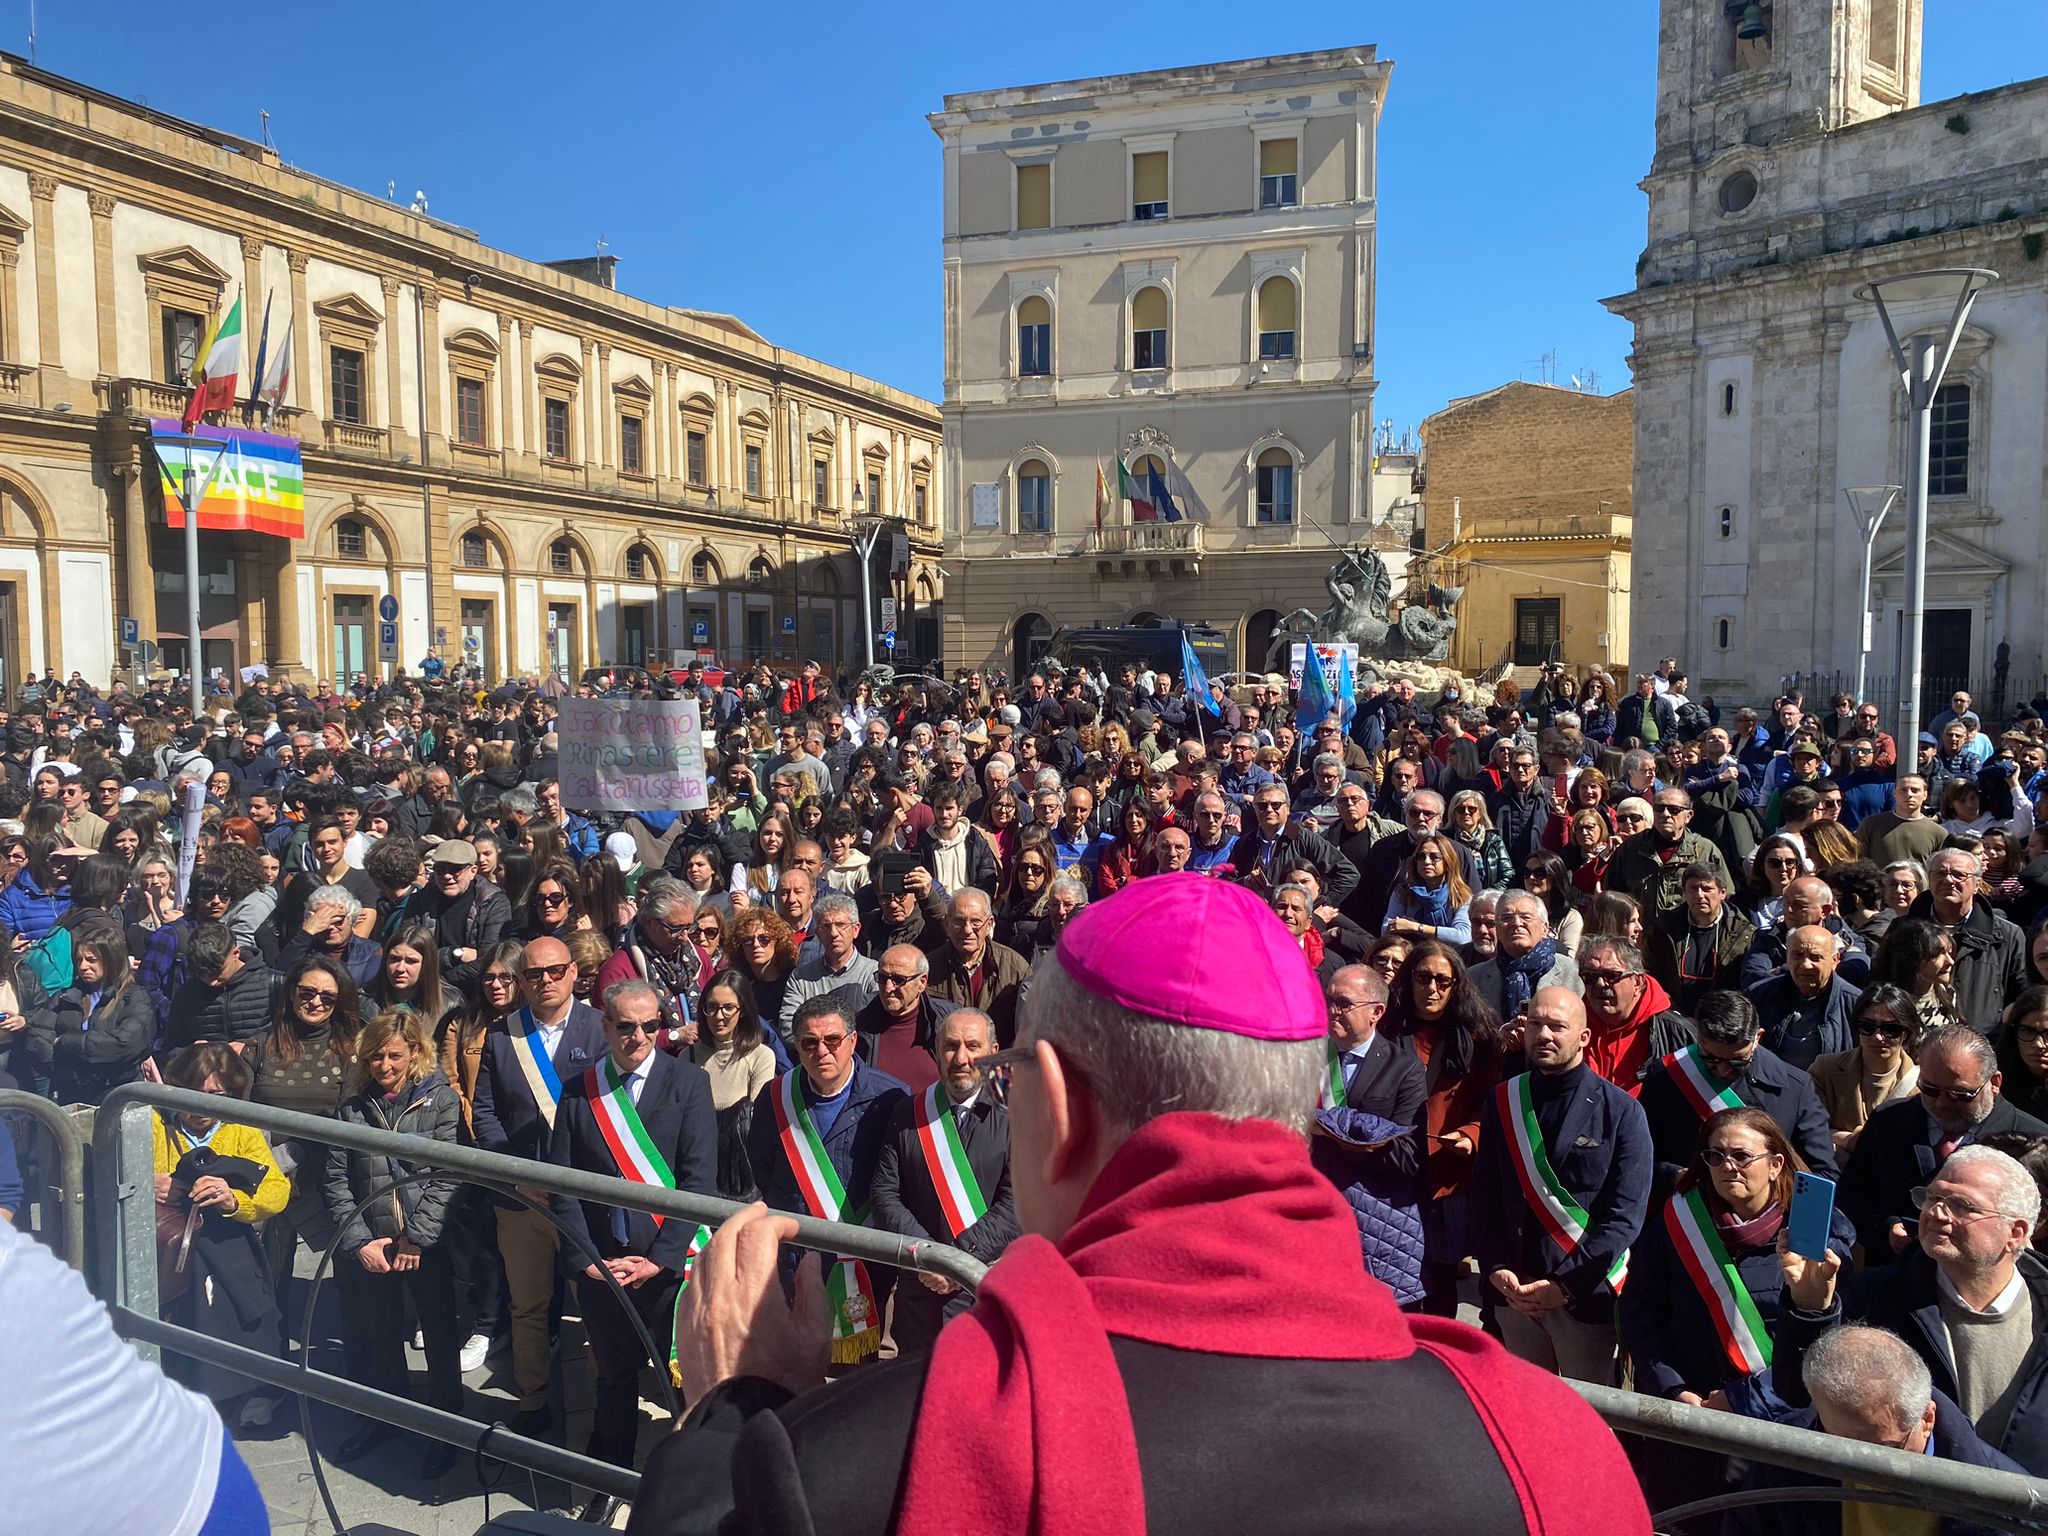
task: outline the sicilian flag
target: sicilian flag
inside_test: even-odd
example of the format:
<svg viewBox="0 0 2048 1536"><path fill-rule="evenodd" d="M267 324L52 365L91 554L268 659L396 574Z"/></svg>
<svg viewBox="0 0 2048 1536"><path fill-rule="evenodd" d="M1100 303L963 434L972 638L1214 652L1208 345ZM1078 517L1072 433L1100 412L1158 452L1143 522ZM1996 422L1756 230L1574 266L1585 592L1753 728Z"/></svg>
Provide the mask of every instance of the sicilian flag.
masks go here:
<svg viewBox="0 0 2048 1536"><path fill-rule="evenodd" d="M1178 522L1183 520L1183 515L1171 496L1168 486L1156 467L1148 472L1148 491L1156 507L1166 522Z"/></svg>
<svg viewBox="0 0 2048 1536"><path fill-rule="evenodd" d="M1096 461L1094 516L1096 530L1099 534L1103 528L1103 517L1105 506L1110 498L1104 471L1098 457Z"/></svg>
<svg viewBox="0 0 2048 1536"><path fill-rule="evenodd" d="M1144 488L1133 476L1119 455L1117 462L1119 478L1119 497L1129 504L1132 523L1156 521L1157 507Z"/></svg>
<svg viewBox="0 0 2048 1536"><path fill-rule="evenodd" d="M1165 472L1167 486L1185 514L1196 522L1207 523L1212 519L1210 510L1197 493L1183 470L1174 462L1168 461Z"/></svg>
<svg viewBox="0 0 2048 1536"><path fill-rule="evenodd" d="M243 336L242 298L239 294L225 316L216 322L203 339L193 377L193 392L183 418L183 426L188 433L206 412L226 412L234 406L242 356Z"/></svg>

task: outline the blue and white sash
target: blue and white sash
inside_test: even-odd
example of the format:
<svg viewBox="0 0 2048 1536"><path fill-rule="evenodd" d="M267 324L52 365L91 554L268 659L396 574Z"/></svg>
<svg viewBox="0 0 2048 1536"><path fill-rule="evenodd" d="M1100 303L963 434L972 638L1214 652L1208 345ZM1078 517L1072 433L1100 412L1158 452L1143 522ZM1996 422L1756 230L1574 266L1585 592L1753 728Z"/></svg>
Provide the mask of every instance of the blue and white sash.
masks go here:
<svg viewBox="0 0 2048 1536"><path fill-rule="evenodd" d="M516 1060L546 1124L552 1131L562 1092L562 1085L529 1007L521 1007L516 1025L508 1021L508 1037Z"/></svg>

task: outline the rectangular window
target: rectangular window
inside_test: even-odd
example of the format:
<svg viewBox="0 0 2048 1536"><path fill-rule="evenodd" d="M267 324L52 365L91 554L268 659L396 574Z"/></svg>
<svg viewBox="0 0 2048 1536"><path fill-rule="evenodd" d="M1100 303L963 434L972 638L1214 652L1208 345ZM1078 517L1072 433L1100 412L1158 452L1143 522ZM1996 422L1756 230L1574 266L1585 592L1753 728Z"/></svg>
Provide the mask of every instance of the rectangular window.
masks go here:
<svg viewBox="0 0 2048 1536"><path fill-rule="evenodd" d="M643 423L640 417L622 414L619 425L620 435L620 468L623 473L631 475L643 475Z"/></svg>
<svg viewBox="0 0 2048 1536"><path fill-rule="evenodd" d="M882 492L882 478L878 475L870 473L867 477L867 499L869 515L878 517L885 515Z"/></svg>
<svg viewBox="0 0 2048 1536"><path fill-rule="evenodd" d="M194 313L167 308L163 313L163 337L165 381L174 384L189 384L198 364L198 349L207 325L204 317Z"/></svg>
<svg viewBox="0 0 2048 1536"><path fill-rule="evenodd" d="M1051 373L1050 358L1051 325L1047 323L1023 324L1019 326L1019 376L1046 376Z"/></svg>
<svg viewBox="0 0 2048 1536"><path fill-rule="evenodd" d="M1167 332L1163 329L1136 330L1133 334L1133 367L1138 370L1163 368L1167 366Z"/></svg>
<svg viewBox="0 0 2048 1536"><path fill-rule="evenodd" d="M830 506L829 473L829 461L823 458L818 458L813 460L813 503L816 507L825 508Z"/></svg>
<svg viewBox="0 0 2048 1536"><path fill-rule="evenodd" d="M554 460L568 460L570 456L570 410L568 401L549 397L544 403L544 444L546 456Z"/></svg>
<svg viewBox="0 0 2048 1536"><path fill-rule="evenodd" d="M1928 473L1929 494L1937 496L1961 496L1969 494L1969 470L1971 387L1966 383L1950 383L1942 386L1935 394L1931 410L1931 434Z"/></svg>
<svg viewBox="0 0 2048 1536"><path fill-rule="evenodd" d="M1294 466L1289 464L1261 465L1256 472L1256 516L1259 523L1285 524L1294 521Z"/></svg>
<svg viewBox="0 0 2048 1536"><path fill-rule="evenodd" d="M1135 154L1132 160L1133 192L1133 217L1137 220L1164 219L1168 214L1169 161L1167 151L1155 151Z"/></svg>
<svg viewBox="0 0 2048 1536"><path fill-rule="evenodd" d="M927 496L926 487L920 483L913 488L913 503L915 520L921 525L926 522Z"/></svg>
<svg viewBox="0 0 2048 1536"><path fill-rule="evenodd" d="M1263 331L1260 335L1260 358L1267 360L1292 360L1295 355L1295 333L1291 330L1279 331Z"/></svg>
<svg viewBox="0 0 2048 1536"><path fill-rule="evenodd" d="M627 552L625 563L628 578L634 580L644 580L647 572L645 552L636 546Z"/></svg>
<svg viewBox="0 0 2048 1536"><path fill-rule="evenodd" d="M1292 138L1266 140L1259 144L1259 208L1266 209L1292 207L1298 204L1298 142Z"/></svg>
<svg viewBox="0 0 2048 1536"><path fill-rule="evenodd" d="M1018 480L1018 525L1021 532L1048 532L1051 528L1051 479L1047 474L1038 473L1020 476Z"/></svg>
<svg viewBox="0 0 2048 1536"><path fill-rule="evenodd" d="M1017 166L1016 174L1017 229L1022 230L1051 228L1052 224L1052 167L1049 161Z"/></svg>
<svg viewBox="0 0 2048 1536"><path fill-rule="evenodd" d="M468 378L458 378L456 382L456 414L457 438L460 443L472 446L484 446L486 442L484 396L484 385L482 381Z"/></svg>
<svg viewBox="0 0 2048 1536"><path fill-rule="evenodd" d="M345 558L362 559L367 557L367 541L364 524L350 519L343 519L336 524L336 551L338 556Z"/></svg>
<svg viewBox="0 0 2048 1536"><path fill-rule="evenodd" d="M365 420L363 390L365 358L363 352L334 346L330 349L329 416L334 422L352 425L363 425Z"/></svg>
<svg viewBox="0 0 2048 1536"><path fill-rule="evenodd" d="M744 457L745 495L759 499L763 494L762 451L759 445L749 443L745 446Z"/></svg>
<svg viewBox="0 0 2048 1536"><path fill-rule="evenodd" d="M486 542L482 535L474 533L463 535L460 548L462 564L467 568L487 568L488 562Z"/></svg>
<svg viewBox="0 0 2048 1536"><path fill-rule="evenodd" d="M686 433L686 476L689 485L700 488L707 485L707 441L705 432L692 430Z"/></svg>

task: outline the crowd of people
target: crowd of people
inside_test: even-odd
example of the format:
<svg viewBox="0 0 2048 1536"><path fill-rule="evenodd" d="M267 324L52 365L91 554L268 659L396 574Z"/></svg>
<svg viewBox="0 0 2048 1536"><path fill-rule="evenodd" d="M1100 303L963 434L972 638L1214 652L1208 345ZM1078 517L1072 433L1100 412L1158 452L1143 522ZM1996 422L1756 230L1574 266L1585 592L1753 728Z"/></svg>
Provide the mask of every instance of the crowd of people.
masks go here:
<svg viewBox="0 0 2048 1536"><path fill-rule="evenodd" d="M234 1098L956 1245L992 1263L1023 1234L999 1067L1053 1032L1026 997L1075 966L1076 932L1142 908L1116 959L1149 989L1169 983L1191 890L1230 886L1262 907L1308 985L1274 993L1326 1047L1318 1103L1301 1105L1312 1165L1351 1211L1361 1266L1414 1318L1471 1309L1512 1354L1552 1372L1871 1439L1894 1432L1938 1455L2048 1474L2048 1421L2032 1390L2048 1368L2048 1271L2033 1255L2048 1154L2048 726L2025 710L1996 737L1960 692L1919 737L1908 778L1878 708L1843 695L1720 712L1668 660L1629 688L1547 666L1533 689L1428 695L1398 678L1314 719L1282 677L1191 694L1144 668L833 680L821 667L646 680L648 692L700 702L710 773L705 807L598 816L561 800L554 686L478 689L444 676L217 693L196 720L181 695L36 682L0 718L0 1067L13 1085L78 1104L140 1077L223 1096L222 1116L160 1116L155 1163L166 1314L236 1342L282 1350L298 1325L299 1251L334 1248L348 1374L402 1392L415 1323L431 1403L460 1409L466 1377L498 1359L523 1433L548 1436L562 1305L583 1318L598 1386L590 1453L633 1463L645 1332L662 1356L706 1233L594 1203L419 1177L420 1167L236 1126ZM971 1300L944 1281L829 1257L819 1270L834 1374L933 1345ZM1830 1258L1791 1254L1783 1232L1798 1171L1837 1181ZM1724 1462L1632 1445L1652 1502L1715 1489ZM260 1430L276 1398L227 1373L184 1368L238 1428ZM333 1452L352 1461L394 1432L366 1419ZM0 1208L25 1198L0 1136ZM1745 1530L1821 1530L1788 1507ZM806 1284L791 1250L778 1271L787 1294Z"/></svg>

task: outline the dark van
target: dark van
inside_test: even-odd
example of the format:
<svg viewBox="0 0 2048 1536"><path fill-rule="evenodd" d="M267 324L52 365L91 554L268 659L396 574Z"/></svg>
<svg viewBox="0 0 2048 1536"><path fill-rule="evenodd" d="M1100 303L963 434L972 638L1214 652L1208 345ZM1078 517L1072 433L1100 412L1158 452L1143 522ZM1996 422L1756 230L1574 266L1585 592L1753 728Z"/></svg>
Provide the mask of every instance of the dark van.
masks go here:
<svg viewBox="0 0 2048 1536"><path fill-rule="evenodd" d="M1140 670L1165 671L1179 678L1183 671L1182 640L1184 635L1205 672L1213 678L1232 669L1233 664L1225 634L1209 625L1165 622L1154 624L1065 628L1054 635L1046 655L1066 667L1086 666L1092 673L1114 675L1128 661Z"/></svg>

